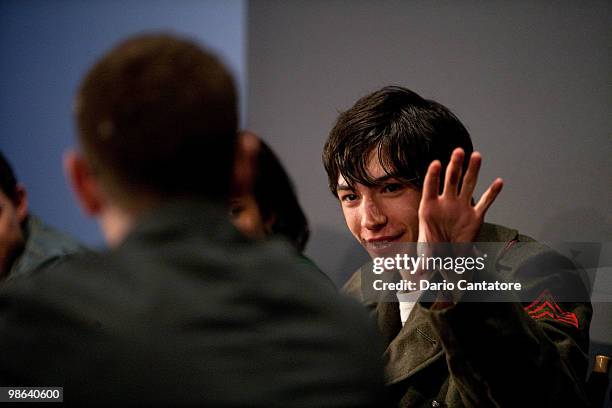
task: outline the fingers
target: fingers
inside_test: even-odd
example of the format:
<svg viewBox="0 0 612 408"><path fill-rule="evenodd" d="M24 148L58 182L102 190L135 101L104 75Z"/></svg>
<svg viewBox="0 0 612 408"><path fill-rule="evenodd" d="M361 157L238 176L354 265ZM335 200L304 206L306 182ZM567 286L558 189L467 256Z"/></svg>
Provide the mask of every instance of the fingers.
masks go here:
<svg viewBox="0 0 612 408"><path fill-rule="evenodd" d="M461 188L460 197L468 201L470 201L475 189L477 183L479 171L482 163L482 158L479 152L473 152L470 157L468 168L464 177L462 186Z"/></svg>
<svg viewBox="0 0 612 408"><path fill-rule="evenodd" d="M457 196L462 172L462 167L465 154L462 148L458 148L453 151L448 165L446 170L443 195L449 197ZM482 157L479 152L472 152L466 173L464 177L459 197L470 202L475 189L482 161ZM438 160L434 160L430 165L426 174L423 187L422 198L426 200L436 199L438 196L440 180L441 164ZM503 185L502 179L498 178L490 185L474 208L478 212L483 216L492 204L502 189Z"/></svg>
<svg viewBox="0 0 612 408"><path fill-rule="evenodd" d="M452 153L449 163L446 170L445 181L444 186L443 195L456 196L458 192L458 186L462 171L462 166L464 158L464 151L460 148L456 148Z"/></svg>
<svg viewBox="0 0 612 408"><path fill-rule="evenodd" d="M438 193L440 181L439 182L440 177L441 165L440 161L435 160L430 164L425 176L422 193L422 200L429 200L438 198Z"/></svg>
<svg viewBox="0 0 612 408"><path fill-rule="evenodd" d="M499 193L502 189L503 185L503 181L501 178L497 178L489 187L482 196L479 201L474 208L481 216L485 216L484 215L495 200Z"/></svg>

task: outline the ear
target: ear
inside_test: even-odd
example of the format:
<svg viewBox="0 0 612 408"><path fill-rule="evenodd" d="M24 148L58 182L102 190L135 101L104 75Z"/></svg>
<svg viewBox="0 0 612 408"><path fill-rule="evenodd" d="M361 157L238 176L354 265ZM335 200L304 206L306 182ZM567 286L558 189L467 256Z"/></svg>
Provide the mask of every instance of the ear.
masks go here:
<svg viewBox="0 0 612 408"><path fill-rule="evenodd" d="M25 220L28 215L28 199L27 192L23 184L17 183L15 190L16 194L16 198L17 198L15 202L16 214L18 222L21 223Z"/></svg>
<svg viewBox="0 0 612 408"><path fill-rule="evenodd" d="M257 154L259 150L260 141L257 136L253 133L246 131L240 133L237 140L233 174L232 183L232 194L239 195L252 192L256 172L257 160Z"/></svg>
<svg viewBox="0 0 612 408"><path fill-rule="evenodd" d="M71 186L78 202L83 212L89 216L96 216L100 214L104 206L104 196L98 179L85 159L80 154L73 150L64 153L64 168L67 180Z"/></svg>

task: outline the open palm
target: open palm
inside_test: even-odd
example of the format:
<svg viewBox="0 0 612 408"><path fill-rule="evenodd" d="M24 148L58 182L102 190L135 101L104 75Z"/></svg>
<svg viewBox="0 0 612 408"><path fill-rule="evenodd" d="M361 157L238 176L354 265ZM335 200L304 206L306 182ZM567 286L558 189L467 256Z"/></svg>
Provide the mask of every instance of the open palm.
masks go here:
<svg viewBox="0 0 612 408"><path fill-rule="evenodd" d="M466 243L474 241L482 225L485 214L503 187L503 181L498 178L489 187L476 204L472 206L472 195L475 188L482 159L479 153L475 152L471 155L468 167L461 188L459 188L462 171L462 165L465 153L459 148L453 151L446 173L443 192L439 194L441 163L437 160L431 163L426 174L419 209L419 234L418 241L431 243L438 242Z"/></svg>

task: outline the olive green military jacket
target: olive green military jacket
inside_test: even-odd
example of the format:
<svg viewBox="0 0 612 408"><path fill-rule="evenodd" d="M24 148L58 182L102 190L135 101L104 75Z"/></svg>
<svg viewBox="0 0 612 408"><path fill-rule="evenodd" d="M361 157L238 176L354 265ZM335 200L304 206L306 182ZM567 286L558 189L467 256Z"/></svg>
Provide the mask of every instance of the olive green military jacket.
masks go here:
<svg viewBox="0 0 612 408"><path fill-rule="evenodd" d="M478 242L505 242L504 249L495 254L498 267L497 279L514 280L535 264L539 265L538 276L529 275L526 291L546 293L552 305L576 321L565 319L556 314L532 317L525 309L526 305L519 302L460 302L442 310L433 310L424 303L417 303L402 327L397 303L365 302L375 315L387 345L383 356L386 364L386 382L392 398L402 407L580 407L588 405L583 389L588 361L588 333L592 310L590 302L554 303L554 295L569 285L574 289L585 287L570 261L548 248L508 228L490 224L484 224L478 237ZM344 288L345 292L363 301L360 269L349 280Z"/></svg>

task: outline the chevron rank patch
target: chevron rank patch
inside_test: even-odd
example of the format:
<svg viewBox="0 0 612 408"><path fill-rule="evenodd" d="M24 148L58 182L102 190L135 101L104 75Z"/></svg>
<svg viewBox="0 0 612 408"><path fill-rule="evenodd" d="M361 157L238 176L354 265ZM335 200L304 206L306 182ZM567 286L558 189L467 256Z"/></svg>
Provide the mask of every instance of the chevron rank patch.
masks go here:
<svg viewBox="0 0 612 408"><path fill-rule="evenodd" d="M547 288L528 306L523 309L535 320L547 318L571 325L577 328L579 327L578 320L575 313L564 311L556 302L553 296Z"/></svg>

